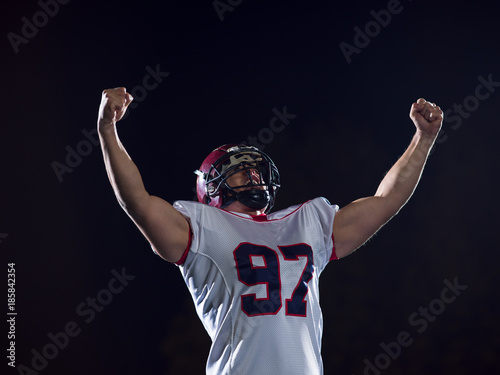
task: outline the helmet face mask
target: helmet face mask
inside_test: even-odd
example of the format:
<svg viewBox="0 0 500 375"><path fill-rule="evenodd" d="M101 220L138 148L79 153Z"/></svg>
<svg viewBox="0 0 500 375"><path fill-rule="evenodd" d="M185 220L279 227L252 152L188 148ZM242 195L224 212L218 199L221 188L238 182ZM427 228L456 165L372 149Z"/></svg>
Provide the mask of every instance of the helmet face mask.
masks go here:
<svg viewBox="0 0 500 375"><path fill-rule="evenodd" d="M280 186L279 173L273 161L264 153L255 147L242 145L224 145L213 151L205 160L197 173L198 174L197 191L199 201L220 208L224 208L236 200L253 209L260 210L265 209L266 214L274 206L275 194ZM232 185L237 181L241 183L234 186L230 185L229 180L233 180ZM245 172L235 178L231 178L240 172Z"/></svg>

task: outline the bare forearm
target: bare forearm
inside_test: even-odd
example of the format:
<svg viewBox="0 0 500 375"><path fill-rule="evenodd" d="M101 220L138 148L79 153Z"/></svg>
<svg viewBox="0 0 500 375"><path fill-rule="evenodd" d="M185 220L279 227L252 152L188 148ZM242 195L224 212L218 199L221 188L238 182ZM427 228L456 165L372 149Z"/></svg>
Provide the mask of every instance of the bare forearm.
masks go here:
<svg viewBox="0 0 500 375"><path fill-rule="evenodd" d="M104 90L102 94L97 126L107 173L117 199L123 208L148 240L156 252L167 261L176 262L181 258L189 242L190 227L187 221L174 207L164 200L158 197L150 196L144 187L143 181L138 169L126 151L117 134L116 123L122 119L128 106L134 98L127 92L125 86L117 88Z"/></svg>
<svg viewBox="0 0 500 375"><path fill-rule="evenodd" d="M145 189L139 170L126 151L119 138L115 126L103 130L99 130L99 136L105 164L108 177L118 200L121 206L128 212L138 210L140 206L145 204L149 198L149 195Z"/></svg>
<svg viewBox="0 0 500 375"><path fill-rule="evenodd" d="M418 183L430 151L436 137L423 134L417 131L414 136L410 144L405 152L388 172L380 184L375 195L375 196L384 198L386 207L390 210L394 211L392 215L396 214L402 206L406 203L413 193Z"/></svg>
<svg viewBox="0 0 500 375"><path fill-rule="evenodd" d="M386 175L380 184L374 196L358 199L339 210L335 216L333 227L336 245L336 253L339 258L352 252L364 243L372 236L405 205L415 189L418 183L430 151L440 129L443 117L442 109L420 97L417 102L412 104L410 111L410 116L416 127L416 133L407 149Z"/></svg>

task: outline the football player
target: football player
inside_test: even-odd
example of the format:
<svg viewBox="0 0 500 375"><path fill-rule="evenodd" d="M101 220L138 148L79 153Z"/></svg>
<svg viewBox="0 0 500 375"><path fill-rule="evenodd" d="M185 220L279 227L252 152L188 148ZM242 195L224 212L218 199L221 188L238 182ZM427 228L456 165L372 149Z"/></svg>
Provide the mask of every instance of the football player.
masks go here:
<svg viewBox="0 0 500 375"><path fill-rule="evenodd" d="M439 107L421 98L411 106L410 117L417 129L408 148L385 176L374 195L359 199L341 208L320 197L287 209L271 213L280 184L279 172L270 157L255 147L240 145L223 145L210 153L197 171L197 194L199 202L177 201L172 205L161 198L149 194L144 186L139 172L118 137L116 125L133 99L124 87L103 91L98 121L98 129L107 173L119 203L147 239L155 253L178 266L192 296L198 314L212 340L212 344L206 367L207 374L298 374L311 375L323 373L321 354L322 316L319 301L319 276L329 261L347 256L362 245L399 211L411 196L419 180L426 161L443 121L443 113Z"/></svg>

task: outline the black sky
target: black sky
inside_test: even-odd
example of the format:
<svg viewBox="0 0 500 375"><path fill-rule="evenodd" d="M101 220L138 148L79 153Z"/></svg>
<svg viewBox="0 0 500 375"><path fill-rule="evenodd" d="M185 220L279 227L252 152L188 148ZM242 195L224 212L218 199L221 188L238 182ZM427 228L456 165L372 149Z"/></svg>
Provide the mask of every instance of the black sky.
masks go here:
<svg viewBox="0 0 500 375"><path fill-rule="evenodd" d="M211 1L125 1L53 3L24 0L0 5L1 68L0 154L1 172L0 249L4 318L7 311L7 263L16 262L16 363L33 369L33 358L43 374L203 374L210 341L197 317L178 269L154 255L146 241L119 207L107 179L100 151L93 136L102 89L124 86L135 94L135 106L118 126L121 139L140 170L149 192L170 201L192 199L196 168L215 146L256 137L281 170L282 182L275 209L281 209L321 195L341 207L358 198L373 194L380 180L409 144L415 128L408 116L411 104L421 96L438 104L447 113L443 129L414 196L397 217L357 252L328 266L321 277L321 296L324 318L323 351L325 374L363 374L368 362L384 366L382 343L388 345L406 332L408 345L379 372L385 374L500 374L499 348L498 247L495 235L498 223L499 160L498 153L500 92L499 7L490 2L457 3L414 0L343 3L291 1L281 2L221 0L235 5L220 18ZM284 109L295 116L280 132L269 130L271 118ZM54 354L46 345L69 325L74 336ZM108 292L115 273L127 275L121 286ZM373 34L362 49L355 27ZM8 348L8 323L2 324L2 347ZM44 349L55 357L44 363L35 359ZM112 298L105 307L92 305L91 298ZM4 355L1 373L27 373L10 368ZM467 285L453 293L441 294L450 284ZM340 44L358 49L346 58ZM374 14L386 23L377 27Z"/></svg>

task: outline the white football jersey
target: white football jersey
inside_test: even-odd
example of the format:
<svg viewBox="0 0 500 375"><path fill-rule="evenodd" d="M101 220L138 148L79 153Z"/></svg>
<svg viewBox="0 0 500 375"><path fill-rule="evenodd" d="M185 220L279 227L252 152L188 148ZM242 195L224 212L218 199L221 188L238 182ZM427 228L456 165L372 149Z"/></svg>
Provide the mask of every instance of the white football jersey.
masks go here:
<svg viewBox="0 0 500 375"><path fill-rule="evenodd" d="M192 232L191 244L179 268L193 298L197 313L212 340L212 344L206 367L207 374L311 375L322 374L321 343L323 324L318 291L319 277L328 262L336 258L333 235L333 220L339 206L329 204L325 198L317 198L303 204L266 215L254 217L217 208L196 202L176 201L173 206L190 221Z"/></svg>

